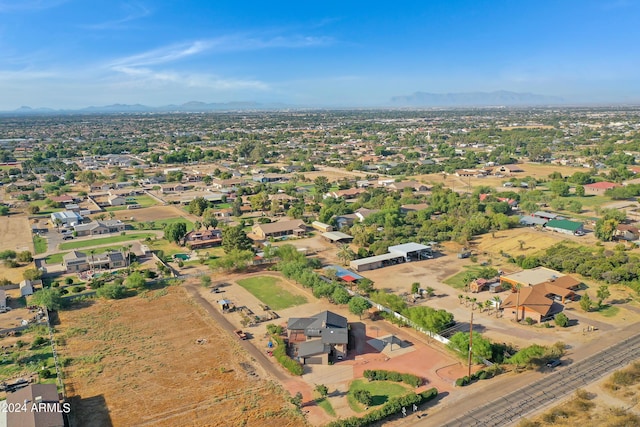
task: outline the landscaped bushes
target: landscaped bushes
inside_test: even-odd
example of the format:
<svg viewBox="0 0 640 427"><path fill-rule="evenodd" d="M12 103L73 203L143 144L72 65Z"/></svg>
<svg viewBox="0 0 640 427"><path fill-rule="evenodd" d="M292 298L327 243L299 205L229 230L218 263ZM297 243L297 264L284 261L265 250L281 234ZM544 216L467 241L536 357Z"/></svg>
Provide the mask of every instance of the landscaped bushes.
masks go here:
<svg viewBox="0 0 640 427"><path fill-rule="evenodd" d="M461 387L468 385L478 380L483 380L492 378L496 374L496 370L494 369L492 370L480 370L472 374L471 377L466 376L459 378L455 381L456 386Z"/></svg>
<svg viewBox="0 0 640 427"><path fill-rule="evenodd" d="M403 382L407 384L415 387L419 387L422 383L422 379L415 375L406 373L402 373L393 371L381 370L364 370L363 376L370 381L385 381Z"/></svg>
<svg viewBox="0 0 640 427"><path fill-rule="evenodd" d="M435 398L438 394L437 388L432 388L419 394L411 393L403 396L391 398L384 406L369 413L362 417L352 417L334 421L328 424L327 427L361 427L370 425L383 420L388 417L401 412L403 407L408 409L414 404L418 405L429 401Z"/></svg>
<svg viewBox="0 0 640 427"><path fill-rule="evenodd" d="M273 351L273 355L280 364L292 374L300 377L303 373L303 368L301 364L295 360L291 359L286 352L286 346L283 339L276 335L272 335L271 339L277 343L276 347Z"/></svg>

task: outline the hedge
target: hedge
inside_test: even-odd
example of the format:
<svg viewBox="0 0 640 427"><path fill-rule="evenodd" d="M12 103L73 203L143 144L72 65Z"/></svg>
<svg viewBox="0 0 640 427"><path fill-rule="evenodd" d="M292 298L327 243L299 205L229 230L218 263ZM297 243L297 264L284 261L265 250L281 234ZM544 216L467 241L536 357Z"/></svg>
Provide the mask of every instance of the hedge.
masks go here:
<svg viewBox="0 0 640 427"><path fill-rule="evenodd" d="M459 378L455 381L456 386L460 387L468 385L478 380L483 380L491 378L495 375L495 370L490 371L480 370L470 375L472 377L466 376Z"/></svg>
<svg viewBox="0 0 640 427"><path fill-rule="evenodd" d="M383 380L398 382L403 382L407 384L415 387L419 387L422 383L422 379L415 375L406 373L402 373L393 371L381 370L364 370L363 376L370 381L385 381Z"/></svg>
<svg viewBox="0 0 640 427"><path fill-rule="evenodd" d="M403 407L410 407L414 404L419 405L427 402L435 398L438 394L437 388L432 388L419 394L411 393L403 396L391 398L385 405L380 408L369 413L362 417L352 417L334 421L328 424L327 427L364 427L383 420L386 418L401 412Z"/></svg>
<svg viewBox="0 0 640 427"><path fill-rule="evenodd" d="M289 357L286 353L286 346L283 339L276 335L272 335L271 339L276 342L277 346L273 351L273 355L280 364L292 374L300 377L303 373L303 368L301 364L295 360Z"/></svg>

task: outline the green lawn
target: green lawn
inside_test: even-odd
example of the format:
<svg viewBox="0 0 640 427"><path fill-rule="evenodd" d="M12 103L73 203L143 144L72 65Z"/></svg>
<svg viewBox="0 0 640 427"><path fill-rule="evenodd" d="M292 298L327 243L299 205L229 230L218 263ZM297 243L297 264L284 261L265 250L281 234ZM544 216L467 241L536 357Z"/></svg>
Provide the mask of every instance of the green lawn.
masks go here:
<svg viewBox="0 0 640 427"><path fill-rule="evenodd" d="M39 254L43 253L47 251L47 240L44 238L40 236L34 236L33 239L35 254Z"/></svg>
<svg viewBox="0 0 640 427"><path fill-rule="evenodd" d="M307 299L303 296L295 295L286 290L281 284L279 279L268 276L260 276L251 278L239 280L236 282L273 310L280 310L307 303Z"/></svg>
<svg viewBox="0 0 640 427"><path fill-rule="evenodd" d="M458 273L448 278L443 281L444 283L449 285L456 289L464 289L465 285L464 279L466 274L470 272L474 273L479 271L484 267L477 265L464 266L464 269Z"/></svg>
<svg viewBox="0 0 640 427"><path fill-rule="evenodd" d="M619 312L621 310L617 307L612 305L608 305L599 310L598 312L603 316L609 318L616 316Z"/></svg>
<svg viewBox="0 0 640 427"><path fill-rule="evenodd" d="M156 200L150 196L146 195L142 195L140 196L136 196L132 198L136 201L127 201L127 205L136 204L140 205L141 208L145 208L154 206L158 204ZM104 208L107 211L115 211L128 209L126 205L123 206L112 206Z"/></svg>
<svg viewBox="0 0 640 427"><path fill-rule="evenodd" d="M400 396L406 394L410 391L410 388L400 383L388 381L370 381L359 379L351 383L347 397L349 405L354 412L363 412L364 410L363 406L354 398L352 393L357 390L366 390L370 392L372 397L372 402L371 406L377 406L382 405L387 402L390 397Z"/></svg>
<svg viewBox="0 0 640 427"><path fill-rule="evenodd" d="M133 234L120 235L103 238L94 239L82 241L71 241L60 244L60 250L65 250L83 248L107 244L112 244L124 242L134 240L143 240L148 237L152 238L155 237L155 234L149 233L137 233Z"/></svg>
<svg viewBox="0 0 640 427"><path fill-rule="evenodd" d="M333 417L336 417L336 413L330 402L327 398L323 398L319 399L316 399L316 404L321 408L329 415Z"/></svg>

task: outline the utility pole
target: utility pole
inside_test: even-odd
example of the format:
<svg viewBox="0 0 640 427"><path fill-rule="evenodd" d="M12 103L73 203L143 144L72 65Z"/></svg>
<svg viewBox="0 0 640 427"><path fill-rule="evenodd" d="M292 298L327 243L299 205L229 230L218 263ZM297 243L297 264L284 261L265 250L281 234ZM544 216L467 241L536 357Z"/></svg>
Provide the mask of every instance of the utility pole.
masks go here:
<svg viewBox="0 0 640 427"><path fill-rule="evenodd" d="M469 342L468 363L468 377L471 378L471 373L472 353L472 343L473 323L473 312L471 312L470 325Z"/></svg>

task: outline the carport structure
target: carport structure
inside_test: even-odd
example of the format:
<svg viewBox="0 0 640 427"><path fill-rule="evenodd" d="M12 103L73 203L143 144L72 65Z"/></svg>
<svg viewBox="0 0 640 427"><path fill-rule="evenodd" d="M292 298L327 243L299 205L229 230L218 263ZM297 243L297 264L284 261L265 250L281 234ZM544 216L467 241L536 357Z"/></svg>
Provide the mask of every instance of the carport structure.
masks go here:
<svg viewBox="0 0 640 427"><path fill-rule="evenodd" d="M429 259L433 258L432 247L412 242L408 243L394 246L390 246L388 249L389 253L401 255L404 257L407 262L414 260L418 260Z"/></svg>
<svg viewBox="0 0 640 427"><path fill-rule="evenodd" d="M348 243L352 241L353 240L353 236L348 235L348 234L337 231L332 231L330 232L326 232L321 235L323 238L331 242L332 243Z"/></svg>

